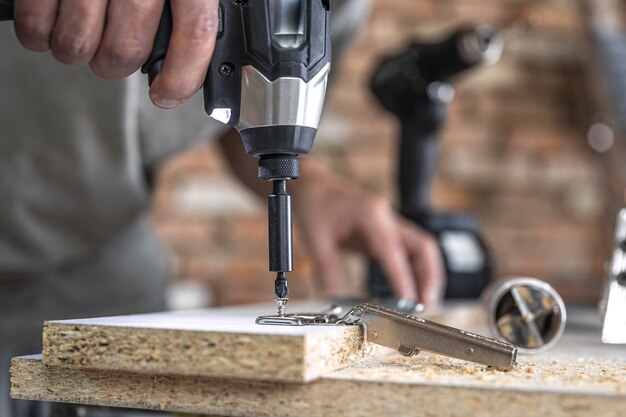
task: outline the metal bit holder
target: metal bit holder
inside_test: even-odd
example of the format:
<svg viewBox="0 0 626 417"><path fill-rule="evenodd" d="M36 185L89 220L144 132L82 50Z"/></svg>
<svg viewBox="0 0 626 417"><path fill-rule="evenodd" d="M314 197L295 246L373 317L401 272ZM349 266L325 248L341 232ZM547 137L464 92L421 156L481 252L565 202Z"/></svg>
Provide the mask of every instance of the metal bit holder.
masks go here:
<svg viewBox="0 0 626 417"><path fill-rule="evenodd" d="M274 325L354 325L359 324L364 326L367 341L376 344L394 349L406 356L411 356L417 354L422 350L437 354L478 363L504 370L510 369L516 364L517 347L510 344L444 325L382 307L369 304L360 304L343 317L339 318L333 314L273 316L264 316L257 319L257 324Z"/></svg>
<svg viewBox="0 0 626 417"><path fill-rule="evenodd" d="M289 292L288 281L286 273L293 271L293 251L291 198L287 191L287 181L300 178L300 162L298 157L293 155L269 155L260 158L258 174L260 179L273 182L273 192L268 198L268 226L269 248L269 271L278 273L274 285L278 316L282 317L286 315L286 306L289 299Z"/></svg>

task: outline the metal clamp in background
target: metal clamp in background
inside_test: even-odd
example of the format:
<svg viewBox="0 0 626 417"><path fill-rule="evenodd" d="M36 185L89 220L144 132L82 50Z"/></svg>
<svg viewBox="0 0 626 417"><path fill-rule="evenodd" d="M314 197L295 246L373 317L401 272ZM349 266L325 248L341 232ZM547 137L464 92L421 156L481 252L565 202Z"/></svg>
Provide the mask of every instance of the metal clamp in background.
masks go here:
<svg viewBox="0 0 626 417"><path fill-rule="evenodd" d="M555 289L546 282L533 278L514 278L494 285L486 290L484 298L486 299L490 327L496 338L506 341L518 347L520 353L531 354L543 352L553 347L559 340L563 334L567 318L565 305L561 297Z"/></svg>

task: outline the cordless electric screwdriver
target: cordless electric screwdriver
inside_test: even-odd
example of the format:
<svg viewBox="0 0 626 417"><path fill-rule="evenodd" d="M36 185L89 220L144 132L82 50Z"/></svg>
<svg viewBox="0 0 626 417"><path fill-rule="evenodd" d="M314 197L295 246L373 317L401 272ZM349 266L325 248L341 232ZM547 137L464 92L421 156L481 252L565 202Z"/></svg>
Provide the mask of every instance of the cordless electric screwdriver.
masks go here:
<svg viewBox="0 0 626 417"><path fill-rule="evenodd" d="M322 114L331 59L330 0L220 0L218 12L218 31L214 53L203 88L206 113L215 119L236 128L241 135L247 153L259 159L259 178L273 182L273 193L268 199L269 235L269 270L277 273L275 292L279 315L284 315L288 296L288 283L286 273L293 270L291 199L287 192L287 182L300 177L300 156L306 155L311 151ZM162 68L167 52L173 24L169 1L166 2L160 25L150 57L142 69L152 82ZM11 20L13 16L13 0L0 0L0 20Z"/></svg>
<svg viewBox="0 0 626 417"><path fill-rule="evenodd" d="M461 28L446 39L431 43L414 43L398 54L384 59L376 71L371 82L372 91L384 108L396 116L400 123L398 162L398 178L401 214L430 232L437 238L445 265L447 280L446 298L472 298L478 296L491 279L492 271L491 256L478 230L477 222L473 216L463 213L434 213L431 206L431 188L438 161L439 145L438 134L446 120L448 103L454 98L454 90L450 83L457 75L477 66L493 64L499 60L503 49L503 40L494 30L485 27ZM377 297L391 297L391 288L379 265L371 265L368 284L370 293Z"/></svg>

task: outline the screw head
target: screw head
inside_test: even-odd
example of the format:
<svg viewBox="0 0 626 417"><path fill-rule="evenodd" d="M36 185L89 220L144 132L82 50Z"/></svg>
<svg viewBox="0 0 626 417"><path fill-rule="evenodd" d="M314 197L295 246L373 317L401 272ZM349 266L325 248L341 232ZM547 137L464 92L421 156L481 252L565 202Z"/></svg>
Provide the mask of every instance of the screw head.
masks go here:
<svg viewBox="0 0 626 417"><path fill-rule="evenodd" d="M399 353L400 353L404 356L409 357L414 355L415 349L411 347L402 345L398 348Z"/></svg>
<svg viewBox="0 0 626 417"><path fill-rule="evenodd" d="M234 74L235 70L233 66L230 64L225 63L221 64L218 70L220 76L226 78L230 77Z"/></svg>
<svg viewBox="0 0 626 417"><path fill-rule="evenodd" d="M378 337L378 333L374 331L372 331L370 332L370 336L372 339L376 339Z"/></svg>

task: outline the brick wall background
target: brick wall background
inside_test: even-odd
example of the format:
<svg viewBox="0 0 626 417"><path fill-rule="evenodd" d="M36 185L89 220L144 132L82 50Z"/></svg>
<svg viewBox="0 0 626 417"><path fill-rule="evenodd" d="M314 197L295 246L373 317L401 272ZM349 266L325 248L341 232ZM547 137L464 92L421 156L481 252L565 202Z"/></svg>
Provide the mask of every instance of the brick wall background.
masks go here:
<svg viewBox="0 0 626 417"><path fill-rule="evenodd" d="M395 201L395 152L396 122L377 105L367 89L370 75L382 56L405 46L411 37L437 38L462 23L486 23L503 29L506 45L502 61L493 67L479 69L456 80L457 97L451 106L450 119L441 136L442 154L434 190L435 206L443 210L467 211L477 214L496 258L498 275L530 275L552 282L568 300L595 301L599 292L604 263L609 257L614 215L624 199L622 182L616 180L609 159L622 149L611 145L611 131L603 124L588 133L592 123L612 123L604 113L585 22L575 0L376 0L372 16L359 35L335 77L313 158L362 186ZM227 169L215 144L204 144L169 161L161 171L154 216L160 232L174 255L177 279L198 282L210 289L216 305L271 300L273 276L267 272L267 257L265 204L236 182ZM296 271L292 276L292 295L301 297L313 294L314 284L306 250L296 235ZM357 259L347 261L350 293L360 293L363 273Z"/></svg>

